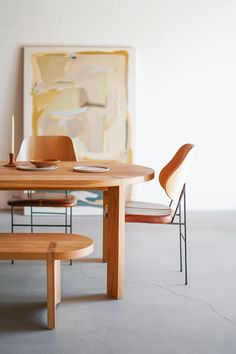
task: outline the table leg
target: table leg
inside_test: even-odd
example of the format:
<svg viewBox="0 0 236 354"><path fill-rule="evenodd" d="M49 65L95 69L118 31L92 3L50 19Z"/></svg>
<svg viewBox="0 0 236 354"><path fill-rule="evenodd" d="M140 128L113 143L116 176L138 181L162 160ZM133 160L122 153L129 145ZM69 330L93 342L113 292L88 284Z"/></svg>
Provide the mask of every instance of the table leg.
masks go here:
<svg viewBox="0 0 236 354"><path fill-rule="evenodd" d="M109 218L108 220L108 215L109 197L109 193L108 191L104 191L103 196L103 262L107 262L107 240L108 224Z"/></svg>
<svg viewBox="0 0 236 354"><path fill-rule="evenodd" d="M104 193L107 209L105 225L107 261L107 293L113 297L119 299L123 297L124 265L124 234L125 220L124 222L125 214L125 188L122 186L115 187L111 187L106 191Z"/></svg>

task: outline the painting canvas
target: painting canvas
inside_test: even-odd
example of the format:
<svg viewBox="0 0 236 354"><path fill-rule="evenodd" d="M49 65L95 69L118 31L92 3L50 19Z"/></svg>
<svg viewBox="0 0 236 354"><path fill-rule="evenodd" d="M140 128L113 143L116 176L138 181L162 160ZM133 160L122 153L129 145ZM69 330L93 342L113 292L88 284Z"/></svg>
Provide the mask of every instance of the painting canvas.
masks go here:
<svg viewBox="0 0 236 354"><path fill-rule="evenodd" d="M131 118L133 122L134 110L134 50L130 48L98 48L76 47L25 47L24 52L24 136L35 135L67 135L73 139L77 154L78 160L98 161L132 162L131 135ZM75 192L79 200L79 205L85 206L87 212L89 207L102 207L102 193L86 191L84 192Z"/></svg>

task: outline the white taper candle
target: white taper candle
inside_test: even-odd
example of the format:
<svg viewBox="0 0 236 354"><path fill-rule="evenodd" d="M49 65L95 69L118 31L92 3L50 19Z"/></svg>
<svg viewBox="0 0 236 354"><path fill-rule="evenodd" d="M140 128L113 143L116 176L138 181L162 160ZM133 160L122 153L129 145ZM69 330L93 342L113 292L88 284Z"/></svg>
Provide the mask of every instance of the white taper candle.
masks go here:
<svg viewBox="0 0 236 354"><path fill-rule="evenodd" d="M9 152L14 153L14 138L15 132L14 119L14 115L12 115L11 128L11 151Z"/></svg>

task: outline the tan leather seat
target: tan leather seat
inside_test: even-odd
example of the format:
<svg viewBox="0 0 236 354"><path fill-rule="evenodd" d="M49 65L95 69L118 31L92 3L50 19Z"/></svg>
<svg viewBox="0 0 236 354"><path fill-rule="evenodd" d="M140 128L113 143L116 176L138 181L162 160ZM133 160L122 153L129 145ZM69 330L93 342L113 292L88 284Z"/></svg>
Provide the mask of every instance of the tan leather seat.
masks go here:
<svg viewBox="0 0 236 354"><path fill-rule="evenodd" d="M126 213L125 218L126 222L132 222L151 223L155 223L166 224L171 223L172 219L172 209L168 206L162 204L158 204L145 202L137 202L133 201L131 202L127 202L126 204L125 215Z"/></svg>
<svg viewBox="0 0 236 354"><path fill-rule="evenodd" d="M51 193L47 192L43 193L43 192L32 193L18 192L20 193L13 194L11 198L8 201L8 205L14 207L16 206L25 207L71 207L76 206L77 202L77 198L73 195L69 194L67 195L63 193Z"/></svg>

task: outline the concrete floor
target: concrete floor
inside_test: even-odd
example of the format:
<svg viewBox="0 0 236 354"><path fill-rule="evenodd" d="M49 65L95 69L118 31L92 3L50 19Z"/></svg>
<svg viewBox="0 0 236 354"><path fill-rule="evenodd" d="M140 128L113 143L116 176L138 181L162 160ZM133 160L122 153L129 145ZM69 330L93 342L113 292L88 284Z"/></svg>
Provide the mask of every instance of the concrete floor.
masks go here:
<svg viewBox="0 0 236 354"><path fill-rule="evenodd" d="M0 261L0 354L49 354L53 353L88 354L152 353L167 354L236 354L236 212L189 212L189 286L183 286L184 277L178 270L178 240L175 226L138 225L126 224L125 291L124 300L116 301L106 296L106 265L101 262L101 217L75 217L75 232L92 236L95 241L95 252L90 258L74 263L71 268L67 262L62 264L62 303L57 310L57 328L54 332L46 330L45 267L41 262L18 262L14 265L4 261ZM8 213L1 213L0 217L1 231L9 231L10 218ZM18 215L19 221L23 221L25 217Z"/></svg>

